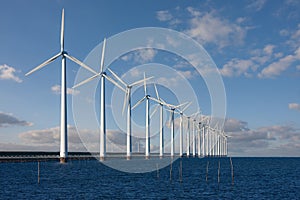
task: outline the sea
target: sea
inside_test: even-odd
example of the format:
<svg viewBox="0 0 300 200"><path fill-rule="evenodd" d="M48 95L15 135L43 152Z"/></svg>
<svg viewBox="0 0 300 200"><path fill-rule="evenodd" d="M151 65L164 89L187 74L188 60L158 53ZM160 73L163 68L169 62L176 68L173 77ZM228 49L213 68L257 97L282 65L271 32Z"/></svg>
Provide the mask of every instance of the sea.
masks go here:
<svg viewBox="0 0 300 200"><path fill-rule="evenodd" d="M0 199L118 199L300 199L300 158L250 158L232 157L232 166L229 157L221 158L179 158L169 166L146 173L128 173L115 170L96 160L73 160L61 165L58 161L31 162L0 163Z"/></svg>

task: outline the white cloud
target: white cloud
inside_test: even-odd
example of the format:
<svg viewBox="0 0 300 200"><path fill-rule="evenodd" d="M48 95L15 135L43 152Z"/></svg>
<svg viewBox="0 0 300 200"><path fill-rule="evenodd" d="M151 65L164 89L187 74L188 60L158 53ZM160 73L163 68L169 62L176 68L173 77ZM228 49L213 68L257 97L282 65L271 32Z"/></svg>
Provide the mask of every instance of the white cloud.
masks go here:
<svg viewBox="0 0 300 200"><path fill-rule="evenodd" d="M284 71L288 69L294 61L299 60L300 60L300 46L294 53L293 55L288 55L272 63L262 70L258 75L259 78L272 78L279 75Z"/></svg>
<svg viewBox="0 0 300 200"><path fill-rule="evenodd" d="M249 129L247 123L239 120L233 119L226 119L225 126L225 131L228 135L233 136L228 139L229 144L229 148L230 154L243 156L247 155L248 156L299 156L300 131L291 125L277 125L262 127L255 129Z"/></svg>
<svg viewBox="0 0 300 200"><path fill-rule="evenodd" d="M256 49L251 51L252 57L245 59L234 58L230 60L226 63L224 65L220 70L222 75L229 77L239 76L243 75L247 77L251 77L256 74L260 78L272 78L279 75L284 71L288 69L294 61L300 60L300 48L297 49L293 54L282 57L284 55L280 52L273 52L276 46L272 44L268 44L262 49ZM259 68L263 68L261 67L265 65L265 67L257 74Z"/></svg>
<svg viewBox="0 0 300 200"><path fill-rule="evenodd" d="M194 77L193 71L179 71L179 73L181 73L185 78L190 79Z"/></svg>
<svg viewBox="0 0 300 200"><path fill-rule="evenodd" d="M296 66L296 69L299 70L300 70L300 65Z"/></svg>
<svg viewBox="0 0 300 200"><path fill-rule="evenodd" d="M0 65L0 80L12 80L16 82L21 83L22 81L19 77L15 75L16 71L16 69L5 64L4 65Z"/></svg>
<svg viewBox="0 0 300 200"><path fill-rule="evenodd" d="M142 64L152 61L156 55L158 51L152 48L144 48L142 49L138 49L134 51L122 56L120 59L126 62L134 61L135 63ZM151 46L150 43L149 45Z"/></svg>
<svg viewBox="0 0 300 200"><path fill-rule="evenodd" d="M169 21L173 18L171 13L170 12L166 10L161 10L163 11L157 11L156 14L156 18L160 21Z"/></svg>
<svg viewBox="0 0 300 200"><path fill-rule="evenodd" d="M275 45L269 44L265 46L263 50L266 54L271 55L272 54L275 47Z"/></svg>
<svg viewBox="0 0 300 200"><path fill-rule="evenodd" d="M47 128L49 129L32 130L25 132L21 133L18 135L21 140L23 144L30 145L32 150L38 149L43 150L48 150L55 151L59 150L60 140L60 128L58 125L57 127ZM69 151L86 151L86 149L81 140L81 136L82 137L84 141L88 141L92 143L96 146L97 141L99 141L97 131L89 130L80 130L80 136L80 138L75 127L73 126L68 125L68 141Z"/></svg>
<svg viewBox="0 0 300 200"><path fill-rule="evenodd" d="M245 17L240 17L236 19L236 22L239 23L239 24L244 22L244 20L245 22L247 18Z"/></svg>
<svg viewBox="0 0 300 200"><path fill-rule="evenodd" d="M256 65L251 59L247 60L243 60L235 58L226 63L220 71L223 76L225 76L230 77L243 75L248 76L249 72L249 68L251 72L256 71L257 67L257 63Z"/></svg>
<svg viewBox="0 0 300 200"><path fill-rule="evenodd" d="M59 85L55 85L51 87L51 91L55 93L56 94L60 94L61 92L61 86ZM72 95L78 95L80 92L77 90L71 88L67 88L67 94Z"/></svg>
<svg viewBox="0 0 300 200"><path fill-rule="evenodd" d="M0 127L18 126L32 126L33 124L33 123L22 120L20 120L16 117L12 115L14 114L8 113L0 112Z"/></svg>
<svg viewBox="0 0 300 200"><path fill-rule="evenodd" d="M59 150L60 140L60 126L50 128L28 131L21 133L18 135L22 142L21 144L15 145L17 149L28 150L40 150L55 151ZM69 151L86 151L86 146L91 151L98 151L100 142L99 141L99 130L80 129L78 134L76 127L68 125L68 141ZM113 149L119 151L126 151L126 133L118 130L106 130L107 142L107 149L108 151ZM139 139L135 137L132 137L132 144L136 144ZM7 147L10 145L0 144L0 151L3 147Z"/></svg>
<svg viewBox="0 0 300 200"><path fill-rule="evenodd" d="M216 11L206 12L202 13L192 8L188 9L192 17L189 22L190 27L184 32L194 38L203 44L212 43L216 45L220 48L230 45L235 44L242 44L246 33L246 29L241 26L237 24L232 23L225 19L219 16Z"/></svg>
<svg viewBox="0 0 300 200"><path fill-rule="evenodd" d="M252 0L251 3L246 7L249 9L256 11L260 11L264 6L266 2L266 0Z"/></svg>
<svg viewBox="0 0 300 200"><path fill-rule="evenodd" d="M227 132L232 132L243 131L247 131L249 130L248 125L248 123L244 121L239 120L231 118L227 118L225 121L224 127L224 131Z"/></svg>
<svg viewBox="0 0 300 200"><path fill-rule="evenodd" d="M300 104L296 103L289 103L288 105L289 109L294 110L300 111Z"/></svg>
<svg viewBox="0 0 300 200"><path fill-rule="evenodd" d="M297 49L299 47L300 43L300 25L299 23L295 30L288 30L284 29L280 31L280 35L283 36L289 36L288 41L287 39L286 44L290 46L293 49Z"/></svg>
<svg viewBox="0 0 300 200"><path fill-rule="evenodd" d="M157 51L151 48L146 48L148 49L142 49L135 51L134 61L138 63L144 63L152 61L155 56L157 53Z"/></svg>

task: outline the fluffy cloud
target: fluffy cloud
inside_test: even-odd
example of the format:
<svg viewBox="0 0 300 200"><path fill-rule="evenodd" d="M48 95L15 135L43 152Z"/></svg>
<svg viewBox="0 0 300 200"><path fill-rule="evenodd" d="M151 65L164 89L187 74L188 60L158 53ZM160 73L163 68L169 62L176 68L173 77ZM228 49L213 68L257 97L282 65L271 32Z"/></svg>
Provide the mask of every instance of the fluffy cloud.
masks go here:
<svg viewBox="0 0 300 200"><path fill-rule="evenodd" d="M234 119L226 119L225 128L226 133L231 136L228 140L229 144L229 148L230 154L242 156L244 155L251 156L299 156L299 149L298 145L300 141L300 130L291 125L277 125L262 127L255 129L249 129L246 122Z"/></svg>
<svg viewBox="0 0 300 200"><path fill-rule="evenodd" d="M61 92L61 86L59 85L55 85L51 87L51 91L55 93L56 94L60 94ZM77 90L71 88L67 88L67 94L72 95L78 95L80 92Z"/></svg>
<svg viewBox="0 0 300 200"><path fill-rule="evenodd" d="M233 132L242 131L246 131L250 130L248 128L248 123L243 121L230 118L227 118L225 121L224 127L224 131L227 132Z"/></svg>
<svg viewBox="0 0 300 200"><path fill-rule="evenodd" d="M157 51L151 48L147 48L149 49L144 49L138 50L135 52L135 56L134 58L135 62L140 63L145 63L153 60L153 59L157 53Z"/></svg>
<svg viewBox="0 0 300 200"><path fill-rule="evenodd" d="M157 50L156 50L152 48L145 48L143 49L139 49L129 53L121 57L122 60L125 61L134 61L135 63L142 64L150 62L153 60L157 53Z"/></svg>
<svg viewBox="0 0 300 200"><path fill-rule="evenodd" d="M285 57L281 58L277 61L272 63L262 70L258 75L259 78L272 78L279 75L284 71L291 66L292 63L298 60L300 60L300 47L291 55L286 55Z"/></svg>
<svg viewBox="0 0 300 200"><path fill-rule="evenodd" d="M15 75L16 71L16 69L5 64L4 65L0 65L0 80L12 80L16 82L21 83L22 81L19 77Z"/></svg>
<svg viewBox="0 0 300 200"><path fill-rule="evenodd" d="M172 15L169 11L165 10L161 10L163 11L158 11L156 14L157 19L160 21L168 21L172 19Z"/></svg>
<svg viewBox="0 0 300 200"><path fill-rule="evenodd" d="M201 12L193 8L189 7L190 8L186 8L192 17L189 22L190 27L184 32L197 40L203 44L212 43L216 45L220 48L233 44L242 44L246 34L246 28L244 28L238 24L233 23L219 16L216 11L205 12Z"/></svg>
<svg viewBox="0 0 300 200"><path fill-rule="evenodd" d="M265 64L269 62L275 57L279 57L279 55L277 54L273 54L273 52L276 47L275 45L271 44L267 44L261 49L256 49L251 52L252 56L251 58L245 59L234 58L230 60L226 63L224 65L221 69L220 71L223 76L231 77L245 75L243 76L249 77L253 76L257 71L259 67L260 66Z"/></svg>
<svg viewBox="0 0 300 200"><path fill-rule="evenodd" d="M300 104L295 103L291 103L289 104L288 105L289 109L294 110L300 111Z"/></svg>
<svg viewBox="0 0 300 200"><path fill-rule="evenodd" d="M227 62L220 71L223 76L231 77L235 76L246 75L244 76L249 76L249 69L250 71L251 72L256 71L257 67L257 63L256 65L253 60L249 59L250 60L246 60L234 58Z"/></svg>
<svg viewBox="0 0 300 200"><path fill-rule="evenodd" d="M249 9L256 11L260 11L262 9L266 2L266 0L252 0L251 3L246 7Z"/></svg>
<svg viewBox="0 0 300 200"><path fill-rule="evenodd" d="M59 144L60 140L60 128L59 126L57 127L53 127L48 129L34 130L29 131L25 132L19 134L19 138L28 144ZM76 144L82 143L81 142L81 140L79 136L75 127L73 126L68 125L68 139L69 143ZM85 137L92 138L89 140L93 141L96 141L96 135L95 131L87 130L81 130L83 136Z"/></svg>
<svg viewBox="0 0 300 200"><path fill-rule="evenodd" d="M29 122L22 120L20 120L16 117L9 113L0 112L0 127L18 126L32 126L33 124Z"/></svg>
<svg viewBox="0 0 300 200"><path fill-rule="evenodd" d="M16 149L29 150L46 150L55 151L59 150L60 140L60 126L50 128L27 131L19 134L19 137L24 144L11 145L16 146ZM95 151L95 152L99 151L99 130L80 129L78 134L76 127L68 125L68 141L69 151ZM126 152L126 133L118 130L106 130L107 140L107 146L108 150L114 149L114 150ZM139 139L135 137L132 137L132 143L133 145L137 144ZM4 146L10 146L10 145L0 144L0 149L3 149ZM25 146L29 145L29 147Z"/></svg>
<svg viewBox="0 0 300 200"><path fill-rule="evenodd" d="M273 52L276 46L271 44L267 44L263 49L256 49L251 52L252 57L245 59L234 58L230 60L226 63L223 66L220 70L221 74L228 77L240 76L242 75L246 77L251 77L257 74L258 78L273 78L280 75L281 73L285 71L295 62L300 60L300 48L296 49L292 54L281 57L284 55L280 52ZM258 73L258 69L262 66L266 66Z"/></svg>

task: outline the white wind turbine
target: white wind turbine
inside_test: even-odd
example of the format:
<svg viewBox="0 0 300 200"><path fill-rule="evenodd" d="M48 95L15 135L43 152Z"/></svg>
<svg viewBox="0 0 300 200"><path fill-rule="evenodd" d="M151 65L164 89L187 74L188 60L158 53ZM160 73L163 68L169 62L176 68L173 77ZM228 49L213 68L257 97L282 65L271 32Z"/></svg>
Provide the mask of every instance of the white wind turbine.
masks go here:
<svg viewBox="0 0 300 200"><path fill-rule="evenodd" d="M168 111L171 113L170 118L170 123L169 121L171 132L171 150L170 154L172 158L175 154L175 144L174 140L175 132L174 116L175 110L182 106L186 105L188 102L183 103L176 106L168 103L163 102L165 103L165 104L169 109Z"/></svg>
<svg viewBox="0 0 300 200"><path fill-rule="evenodd" d="M108 76L104 70L104 63L106 44L106 39L105 37L103 43L102 52L100 66L100 72L89 78L81 82L74 86L72 88L76 88L93 80L99 77L100 77L101 86L100 89L100 119L99 117L100 123L100 160L104 160L104 159L106 155L106 120L105 101L105 79L106 79L125 92L127 91L118 84L118 83Z"/></svg>
<svg viewBox="0 0 300 200"><path fill-rule="evenodd" d="M196 119L198 115L201 112L199 111L195 113L190 116L191 117L193 121L192 122L192 127L193 125L192 130L192 154L194 158L196 155Z"/></svg>
<svg viewBox="0 0 300 200"><path fill-rule="evenodd" d="M127 103L127 154L126 152L127 159L130 159L132 154L132 140L131 136L132 131L131 126L131 110L133 109L131 106L131 90L133 86L136 86L144 82L145 84L145 81L154 78L152 77L144 78L144 79L137 81L131 84L128 84L123 81L119 76L112 71L113 70L108 69L116 79L120 82L126 87L124 101L122 113L123 114Z"/></svg>
<svg viewBox="0 0 300 200"><path fill-rule="evenodd" d="M216 137L217 134L219 130L217 128L218 124L216 124L214 128L210 127L208 128L212 131L210 133L211 137L211 141L210 152L211 152L210 154L211 156L215 156L216 152L217 152L216 148L218 143Z"/></svg>
<svg viewBox="0 0 300 200"><path fill-rule="evenodd" d="M179 156L182 157L183 155L183 120L184 114L183 112L190 106L192 102L188 103L183 109L178 109L177 108L178 112L176 112L180 114L180 133L179 138L180 136L179 152Z"/></svg>
<svg viewBox="0 0 300 200"><path fill-rule="evenodd" d="M149 98L157 102L158 103L157 106L153 112L150 117L151 118L152 116L156 111L159 106L160 108L160 124L159 122L160 126L160 154L159 152L160 157L163 157L164 155L164 133L163 116L163 106L167 105L162 98L160 98L156 85L155 83L154 86L156 94L157 99L155 99L151 97Z"/></svg>
<svg viewBox="0 0 300 200"><path fill-rule="evenodd" d="M145 137L146 142L145 145L145 156L147 160L150 156L150 116L149 111L150 105L150 101L149 101L151 97L150 96L147 92L146 80L149 79L149 78L146 79L146 76L144 72L144 80L143 78L144 84L144 90L145 96L136 103L132 108L133 109L137 107L139 105L145 100L146 100L146 121L145 126L146 124ZM153 77L149 77L151 78ZM154 99L153 97L152 99Z"/></svg>
<svg viewBox="0 0 300 200"><path fill-rule="evenodd" d="M190 123L191 117L193 120L193 116L198 115L199 113L199 111L197 111L197 112L190 115L189 116L183 115L184 116L187 118L187 124L188 128L186 137L187 145L187 152L186 154L188 158L190 154L190 130L191 132L190 127L191 126ZM193 136L194 134L194 128L193 130ZM193 122L193 127L194 125L194 120Z"/></svg>
<svg viewBox="0 0 300 200"><path fill-rule="evenodd" d="M44 62L24 75L27 76L38 70L51 63L59 57L61 56L62 58L61 73L61 116L60 137L60 163L61 161L63 163L67 161L68 153L67 130L67 105L66 84L66 58L67 58L76 63L82 67L85 68L95 74L96 74L96 72L80 61L74 57L67 54L67 53L64 49L64 8L62 11L61 27L60 42L60 44L61 48L59 53Z"/></svg>
<svg viewBox="0 0 300 200"><path fill-rule="evenodd" d="M201 142L203 145L203 141L201 141L201 134L202 124L200 120L198 123L197 129L198 135L198 157L201 157ZM201 119L201 116L200 117Z"/></svg>
<svg viewBox="0 0 300 200"><path fill-rule="evenodd" d="M175 110L182 106L186 105L189 102L186 102L182 104L176 106L171 104L167 104L167 105L169 108L168 112L169 111L171 112L170 119L170 124L171 128L170 126L171 132L171 150L170 154L172 158L173 157L175 153L175 148L174 144L175 146L174 140L175 132L174 115Z"/></svg>

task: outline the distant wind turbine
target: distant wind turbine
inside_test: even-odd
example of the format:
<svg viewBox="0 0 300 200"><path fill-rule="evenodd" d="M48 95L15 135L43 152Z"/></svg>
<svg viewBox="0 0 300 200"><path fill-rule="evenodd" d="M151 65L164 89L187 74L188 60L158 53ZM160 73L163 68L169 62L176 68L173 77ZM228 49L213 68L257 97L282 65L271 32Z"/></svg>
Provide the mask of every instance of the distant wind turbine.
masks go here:
<svg viewBox="0 0 300 200"><path fill-rule="evenodd" d="M117 80L123 84L126 88L125 92L123 108L122 113L123 115L126 106L127 104L127 154L126 152L127 159L130 159L132 154L132 144L131 146L132 141L132 137L131 121L131 110L133 109L131 106L131 91L132 87L136 86L146 81L147 80L151 79L154 77L145 78L141 80L135 82L131 84L128 84L123 81L119 76L112 71L113 70L108 69Z"/></svg>
<svg viewBox="0 0 300 200"><path fill-rule="evenodd" d="M63 163L67 161L68 153L67 131L67 105L66 84L66 58L67 58L93 73L96 74L96 72L80 61L74 57L69 55L68 55L66 51L64 51L64 8L62 11L61 27L60 44L61 48L59 53L44 62L24 75L27 76L38 70L51 63L59 57L61 56L62 58L61 73L61 117L60 138L60 162Z"/></svg>
<svg viewBox="0 0 300 200"><path fill-rule="evenodd" d="M180 115L180 143L179 156L182 157L183 155L183 121L184 111L190 106L192 102L190 102L190 103L186 105L183 109L178 109L179 112L178 112Z"/></svg>
<svg viewBox="0 0 300 200"><path fill-rule="evenodd" d="M144 90L145 96L136 103L132 108L133 109L139 105L145 100L146 100L146 117L145 138L146 142L145 143L145 156L147 160L150 156L150 116L149 112L150 104L150 96L147 92L147 89L146 80L149 79L149 78L146 79L146 76L144 72L144 80L143 78L144 84ZM153 77L149 77L151 78Z"/></svg>
<svg viewBox="0 0 300 200"><path fill-rule="evenodd" d="M173 157L175 153L175 149L174 144L175 146L174 139L175 130L174 119L174 114L175 110L182 106L186 105L189 102L186 102L182 104L176 106L171 104L167 104L167 106L168 106L170 110L169 110L171 113L170 123L171 129L171 157Z"/></svg>
<svg viewBox="0 0 300 200"><path fill-rule="evenodd" d="M151 99L155 101L158 103L157 106L153 112L150 117L151 118L152 116L156 111L159 106L160 108L160 154L159 152L160 157L163 157L164 155L164 133L163 116L163 107L167 105L167 103L160 97L157 89L156 84L154 84L154 86L156 94L157 99L153 99L155 98Z"/></svg>
<svg viewBox="0 0 300 200"><path fill-rule="evenodd" d="M74 86L72 87L74 88L78 87L91 81L99 77L100 77L101 84L100 91L100 140L100 160L104 160L106 156L106 123L105 94L105 79L106 79L125 92L127 91L118 84L118 83L108 76L104 70L104 63L106 44L106 38L104 38L102 50L102 53L100 65L100 72L89 78L81 82Z"/></svg>

